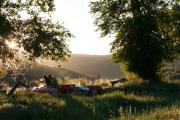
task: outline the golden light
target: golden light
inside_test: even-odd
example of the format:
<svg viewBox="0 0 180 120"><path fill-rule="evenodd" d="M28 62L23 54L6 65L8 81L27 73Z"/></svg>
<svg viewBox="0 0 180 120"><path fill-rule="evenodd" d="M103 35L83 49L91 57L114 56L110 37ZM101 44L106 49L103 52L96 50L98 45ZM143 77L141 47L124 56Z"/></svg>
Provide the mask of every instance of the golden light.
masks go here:
<svg viewBox="0 0 180 120"><path fill-rule="evenodd" d="M7 41L6 40L6 44L7 44L9 48L14 49L16 49L18 44L16 42L12 41L11 42Z"/></svg>

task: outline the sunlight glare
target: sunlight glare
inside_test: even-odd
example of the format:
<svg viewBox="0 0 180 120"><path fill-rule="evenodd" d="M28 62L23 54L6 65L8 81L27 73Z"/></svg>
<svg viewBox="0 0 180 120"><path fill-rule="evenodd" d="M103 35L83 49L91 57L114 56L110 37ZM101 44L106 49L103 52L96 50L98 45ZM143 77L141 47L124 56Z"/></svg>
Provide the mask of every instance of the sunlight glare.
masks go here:
<svg viewBox="0 0 180 120"><path fill-rule="evenodd" d="M9 48L14 49L16 49L18 44L16 42L12 41L11 42L7 41L6 40L6 44L7 44Z"/></svg>

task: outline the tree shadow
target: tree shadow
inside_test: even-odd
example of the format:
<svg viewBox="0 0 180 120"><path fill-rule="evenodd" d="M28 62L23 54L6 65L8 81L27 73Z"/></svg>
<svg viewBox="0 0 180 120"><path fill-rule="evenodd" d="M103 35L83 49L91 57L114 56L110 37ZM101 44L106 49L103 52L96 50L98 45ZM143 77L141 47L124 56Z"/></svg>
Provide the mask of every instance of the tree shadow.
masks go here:
<svg viewBox="0 0 180 120"><path fill-rule="evenodd" d="M138 111L141 112L145 110L149 111L158 107L169 107L175 104L179 106L180 104L179 100L180 102L180 84L160 82L159 83L145 84L137 85L133 85L133 84L122 87L120 87L108 88L104 90L104 94L108 94L115 92L122 92L126 95L124 96L128 96L132 94L143 99L143 97L148 97L148 96L152 97L156 99L155 101L138 101L132 98L133 99L126 99L127 102L128 100L128 104L129 106L130 104L131 108L136 108L137 113Z"/></svg>
<svg viewBox="0 0 180 120"><path fill-rule="evenodd" d="M64 119L69 120L98 120L102 119L101 115L99 115L94 112L83 104L84 103L74 98L72 94L61 94L61 95L57 97L62 98L66 101L66 106L64 110L64 116L66 116L66 118Z"/></svg>
<svg viewBox="0 0 180 120"><path fill-rule="evenodd" d="M162 82L158 82L158 83L142 84L136 85L138 84L129 84L125 86L115 87L106 88L104 89L104 93L111 93L111 92L119 90L125 92L136 92L144 90L153 92L157 92L161 91L171 93L178 93L180 89L180 82L179 84L177 83L170 83Z"/></svg>
<svg viewBox="0 0 180 120"><path fill-rule="evenodd" d="M37 119L37 120L41 119L46 120L79 120L97 120L102 119L100 115L99 117L96 113L94 113L89 109L83 105L84 104L80 102L72 97L71 94L61 94L57 96L49 95L47 96L52 97L45 100L40 101L42 100L35 101L37 100L30 100L35 98L33 97L37 97L41 94L37 94L27 95L30 93L28 93L25 95L20 97L26 97L24 98L17 98L17 96L16 95L9 97L4 98L7 99L6 103L2 103L5 105L4 108L1 108L0 111L1 120L28 120ZM64 101L64 105L58 105L63 101ZM48 100L48 99L52 99L53 100Z"/></svg>
<svg viewBox="0 0 180 120"><path fill-rule="evenodd" d="M77 107L81 106L81 108L90 110L92 114L89 116L93 115L93 119L97 119L108 120L113 117L117 117L121 115L121 111L125 113L130 112L134 114L140 114L152 111L157 108L167 107L171 107L171 105L176 103L179 107L180 103L177 101L180 100L180 97L177 92L180 88L178 84L177 84L157 83L159 84L152 84L134 85L126 86L123 88L111 88L105 89L103 94L98 96L84 98L84 96L79 96L85 99L79 100L73 98L70 94L69 98L65 100L70 100L69 103L71 103L69 108L72 109L72 106L78 102ZM150 99L144 100L143 101L144 97L151 97L154 99ZM148 92L143 94L139 94L143 91L144 91ZM122 92L124 94L118 94L118 92ZM123 107L122 111L119 110ZM130 96L133 95L133 97L127 97ZM137 99L133 98L137 96ZM83 118L86 119L88 118Z"/></svg>
<svg viewBox="0 0 180 120"><path fill-rule="evenodd" d="M50 95L46 95L49 97L44 96L40 94L28 93L24 96L19 95L20 100L17 100L17 96L7 98L3 98L8 101L2 104L8 105L5 107L0 109L1 120L6 119L4 120L11 119L22 119L26 120L31 119L42 119L47 120L51 119L56 120L97 120L107 120L113 117L117 117L121 116L121 113L127 113L131 112L133 114L140 114L152 111L157 108L170 107L174 104L180 106L180 102L178 102L180 99L179 93L180 91L180 84L156 83L158 84L150 84L132 85L128 85L123 87L111 88L105 88L103 94L95 96L90 96L90 97L82 95L68 94L60 94L56 96ZM62 106L61 102L64 102ZM149 97L152 98L154 99L149 99Z"/></svg>

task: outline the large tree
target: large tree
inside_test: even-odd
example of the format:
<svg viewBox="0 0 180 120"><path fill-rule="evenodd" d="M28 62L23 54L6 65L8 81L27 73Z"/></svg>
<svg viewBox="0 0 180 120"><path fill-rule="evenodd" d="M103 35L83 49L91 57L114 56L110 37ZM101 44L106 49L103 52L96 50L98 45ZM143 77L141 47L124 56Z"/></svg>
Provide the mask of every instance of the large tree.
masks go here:
<svg viewBox="0 0 180 120"><path fill-rule="evenodd" d="M92 14L93 12L96 18L95 23L98 27L98 30L102 31L102 36L105 36L109 34L115 34L115 39L112 44L111 52L113 53L113 58L115 62L122 62L127 65L128 71L135 73L146 80L150 80L152 81L157 80L161 77L158 74L158 72L162 66L163 61L172 61L180 51L179 52L180 46L180 4L179 0L98 0L90 4Z"/></svg>
<svg viewBox="0 0 180 120"><path fill-rule="evenodd" d="M67 29L57 22L53 22L51 16L52 12L55 10L54 1L55 0L0 0L0 59L1 59L5 60L10 58L14 58L14 49L13 51L10 47L9 48L7 43L11 43L12 42L16 43L18 48L23 48L26 53L28 54L29 58L33 58L42 57L49 58L55 60L65 60L68 55L69 57L70 50L68 49L67 40L73 35Z"/></svg>

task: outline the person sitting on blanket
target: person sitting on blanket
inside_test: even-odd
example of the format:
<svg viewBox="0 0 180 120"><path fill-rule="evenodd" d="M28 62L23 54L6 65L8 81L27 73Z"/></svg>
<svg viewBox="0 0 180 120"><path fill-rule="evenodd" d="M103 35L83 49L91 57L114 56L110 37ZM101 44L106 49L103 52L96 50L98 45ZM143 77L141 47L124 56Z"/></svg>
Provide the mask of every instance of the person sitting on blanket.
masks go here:
<svg viewBox="0 0 180 120"><path fill-rule="evenodd" d="M44 80L43 79L44 83L45 81L46 87L36 88L34 88L31 90L39 93L49 93L53 95L56 95L58 92L58 86L59 86L57 81L56 78L55 78L50 75L49 76L45 75L43 76Z"/></svg>
<svg viewBox="0 0 180 120"><path fill-rule="evenodd" d="M51 81L48 77L47 75L43 75L43 78L45 83L48 89L50 87Z"/></svg>
<svg viewBox="0 0 180 120"><path fill-rule="evenodd" d="M49 87L52 88L58 88L59 85L57 79L53 77L51 76L53 75L49 75L48 78L50 80L50 84Z"/></svg>

